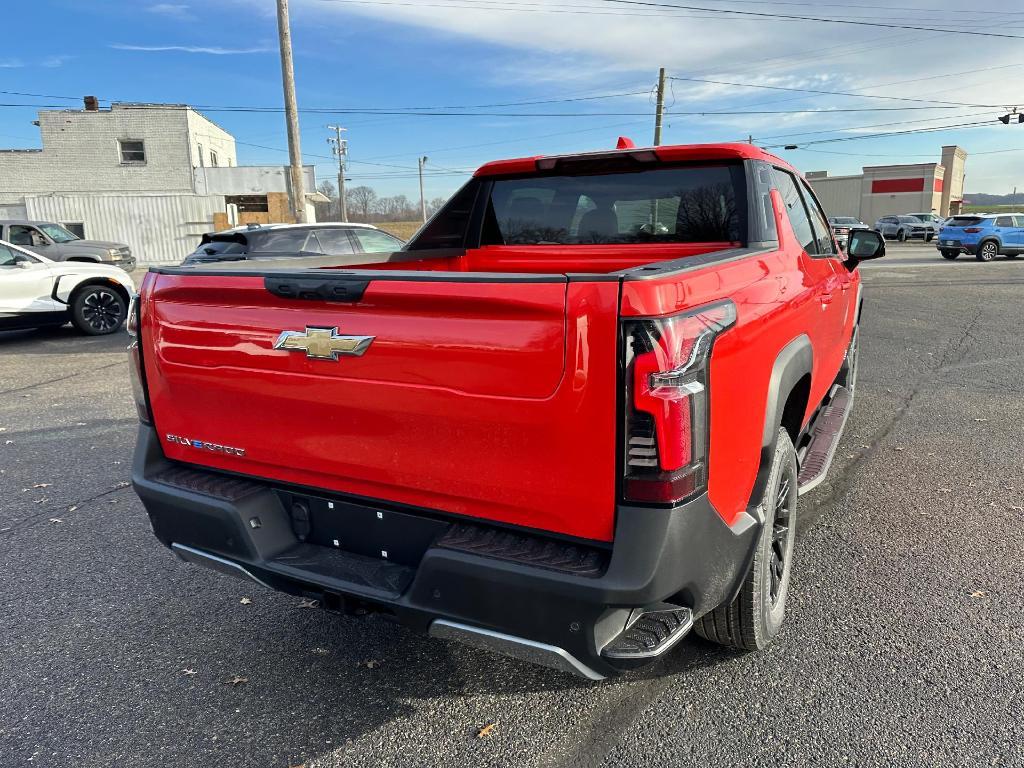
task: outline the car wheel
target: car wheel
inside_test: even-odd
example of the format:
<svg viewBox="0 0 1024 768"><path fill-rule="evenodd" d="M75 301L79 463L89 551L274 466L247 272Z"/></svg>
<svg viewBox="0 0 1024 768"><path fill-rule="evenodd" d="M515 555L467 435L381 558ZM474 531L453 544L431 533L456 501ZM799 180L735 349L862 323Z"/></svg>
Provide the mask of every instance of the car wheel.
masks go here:
<svg viewBox="0 0 1024 768"><path fill-rule="evenodd" d="M793 443L785 429L780 428L768 481L760 505L764 510L764 523L758 536L753 561L736 598L728 604L717 608L697 621L694 628L699 635L710 641L742 650L761 650L777 636L783 622L790 579L795 538L797 491L797 463Z"/></svg>
<svg viewBox="0 0 1024 768"><path fill-rule="evenodd" d="M988 262L993 261L998 254L999 250L998 244L994 240L989 240L982 243L976 256L977 259L981 261Z"/></svg>
<svg viewBox="0 0 1024 768"><path fill-rule="evenodd" d="M79 331L88 335L105 335L117 331L125 321L127 313L127 302L116 289L105 285L89 285L76 294L71 303L72 322Z"/></svg>
<svg viewBox="0 0 1024 768"><path fill-rule="evenodd" d="M906 232L901 229L897 231L896 237L897 241L901 242L905 242L907 238Z"/></svg>
<svg viewBox="0 0 1024 768"><path fill-rule="evenodd" d="M931 233L927 233L925 236L925 241L926 243L930 243L933 239L935 234Z"/></svg>
<svg viewBox="0 0 1024 768"><path fill-rule="evenodd" d="M959 252L954 250L944 250L940 252L944 259L950 260L954 260L958 258Z"/></svg>

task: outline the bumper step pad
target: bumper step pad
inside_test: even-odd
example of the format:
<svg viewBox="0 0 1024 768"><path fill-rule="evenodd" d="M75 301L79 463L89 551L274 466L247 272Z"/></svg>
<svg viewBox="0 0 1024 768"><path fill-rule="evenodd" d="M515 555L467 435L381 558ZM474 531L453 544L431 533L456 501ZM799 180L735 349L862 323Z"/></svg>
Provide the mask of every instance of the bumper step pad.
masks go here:
<svg viewBox="0 0 1024 768"><path fill-rule="evenodd" d="M314 583L329 590L354 593L364 597L394 599L401 595L411 582L415 574L414 569L402 565L317 545L300 544L265 563L265 569L278 575L309 583Z"/></svg>
<svg viewBox="0 0 1024 768"><path fill-rule="evenodd" d="M440 547L589 578L599 578L607 569L608 553L602 550L495 528L460 523L454 525L436 544Z"/></svg>
<svg viewBox="0 0 1024 768"><path fill-rule="evenodd" d="M829 403L823 408L815 419L811 429L810 442L798 454L800 458L798 479L799 491L801 495L811 490L824 480L834 457L844 430L845 424L852 408L853 396L849 389L837 385L832 390Z"/></svg>
<svg viewBox="0 0 1024 768"><path fill-rule="evenodd" d="M672 606L666 606L638 612L627 625L623 632L609 643L601 652L602 657L620 666L626 661L646 662L665 653L687 634L694 624L691 609Z"/></svg>

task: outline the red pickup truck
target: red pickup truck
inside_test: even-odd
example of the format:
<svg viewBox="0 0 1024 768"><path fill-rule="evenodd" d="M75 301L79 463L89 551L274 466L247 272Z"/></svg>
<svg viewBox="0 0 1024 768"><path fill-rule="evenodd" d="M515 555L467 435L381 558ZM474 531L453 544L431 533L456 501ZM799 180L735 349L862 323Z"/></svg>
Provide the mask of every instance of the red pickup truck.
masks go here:
<svg viewBox="0 0 1024 768"><path fill-rule="evenodd" d="M861 304L858 261L885 254L878 233L854 230L844 254L810 188L787 163L749 144L662 147L509 160L485 164L399 253L360 255L355 265L328 256L151 269L132 308L130 353L140 425L132 479L158 539L181 557L348 613L383 612L417 629L599 679L659 659L692 628L705 638L742 649L762 649L782 623L790 577L798 496L824 479L853 401Z"/></svg>

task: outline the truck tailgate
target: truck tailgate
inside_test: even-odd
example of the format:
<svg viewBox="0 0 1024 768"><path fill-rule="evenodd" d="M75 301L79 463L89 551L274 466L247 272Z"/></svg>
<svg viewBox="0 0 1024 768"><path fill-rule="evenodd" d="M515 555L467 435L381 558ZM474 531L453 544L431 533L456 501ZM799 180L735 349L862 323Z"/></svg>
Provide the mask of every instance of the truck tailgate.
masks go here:
<svg viewBox="0 0 1024 768"><path fill-rule="evenodd" d="M283 298L268 291L262 275L150 274L143 288L141 336L153 418L168 458L282 482L598 540L612 539L616 492L617 280L571 281L563 276L539 276L535 279L373 278L358 301ZM274 349L282 331L299 332L299 347L308 328L337 328L337 334L374 337L363 355L313 359L300 349Z"/></svg>

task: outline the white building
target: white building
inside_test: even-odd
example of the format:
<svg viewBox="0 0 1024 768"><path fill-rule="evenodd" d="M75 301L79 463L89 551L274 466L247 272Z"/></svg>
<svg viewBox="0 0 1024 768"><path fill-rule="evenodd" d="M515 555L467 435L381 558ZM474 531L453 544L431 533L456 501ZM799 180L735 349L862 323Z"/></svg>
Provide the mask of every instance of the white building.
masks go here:
<svg viewBox="0 0 1024 768"><path fill-rule="evenodd" d="M40 111L38 121L42 142L42 149L0 150L0 218L57 221L84 237L128 243L140 263L178 262L195 248L202 233L237 222L291 221L287 201L288 166L237 166L235 137L187 105L114 103L109 109L99 109L95 98L86 97L85 109ZM308 220L314 221L315 176L312 165L305 167L305 177Z"/></svg>
<svg viewBox="0 0 1024 768"><path fill-rule="evenodd" d="M911 213L934 213L943 217L959 213L963 205L966 151L957 145L942 146L941 162L864 167L861 174L845 176L829 176L826 171L810 172L805 175L829 216L855 217L870 225L883 216Z"/></svg>

